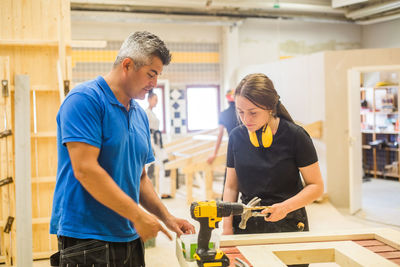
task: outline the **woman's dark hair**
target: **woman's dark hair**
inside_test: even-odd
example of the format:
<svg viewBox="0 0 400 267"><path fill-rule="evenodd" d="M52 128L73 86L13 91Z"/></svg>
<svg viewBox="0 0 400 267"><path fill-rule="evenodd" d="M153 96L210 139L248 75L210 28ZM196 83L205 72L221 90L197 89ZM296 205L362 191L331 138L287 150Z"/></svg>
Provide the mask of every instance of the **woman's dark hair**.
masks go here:
<svg viewBox="0 0 400 267"><path fill-rule="evenodd" d="M250 74L243 78L235 90L235 97L240 96L244 97L250 101L255 105L260 108L266 110L271 110L274 117L280 117L285 119L294 123L292 118L282 103L279 101L280 97L274 87L273 83L265 74L259 73L253 73L255 74Z"/></svg>

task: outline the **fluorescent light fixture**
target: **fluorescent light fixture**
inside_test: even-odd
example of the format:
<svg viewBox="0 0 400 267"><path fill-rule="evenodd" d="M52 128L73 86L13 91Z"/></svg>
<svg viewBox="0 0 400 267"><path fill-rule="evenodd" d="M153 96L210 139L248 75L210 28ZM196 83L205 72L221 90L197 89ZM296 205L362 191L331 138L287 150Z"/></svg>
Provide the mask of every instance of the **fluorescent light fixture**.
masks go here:
<svg viewBox="0 0 400 267"><path fill-rule="evenodd" d="M364 2L368 2L368 0L332 0L332 7L334 8L338 8L351 5L360 3Z"/></svg>
<svg viewBox="0 0 400 267"><path fill-rule="evenodd" d="M400 19L400 13L396 14L381 17L373 19L360 21L356 21L356 24L363 25L369 25L384 22L397 19Z"/></svg>
<svg viewBox="0 0 400 267"><path fill-rule="evenodd" d="M347 17L352 19L356 19L369 16L380 13L384 12L398 8L400 8L400 1L396 0L398 1L392 1L375 5L367 7L357 10L347 13L346 16Z"/></svg>

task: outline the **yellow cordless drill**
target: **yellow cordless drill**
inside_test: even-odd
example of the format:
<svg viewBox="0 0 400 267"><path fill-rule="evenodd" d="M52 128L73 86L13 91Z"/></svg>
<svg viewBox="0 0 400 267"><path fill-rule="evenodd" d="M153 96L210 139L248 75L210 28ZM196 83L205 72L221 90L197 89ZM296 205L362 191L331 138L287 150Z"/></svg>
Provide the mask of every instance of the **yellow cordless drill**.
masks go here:
<svg viewBox="0 0 400 267"><path fill-rule="evenodd" d="M222 217L227 217L231 215L241 215L246 209L245 205L238 203L207 201L202 202L192 202L190 209L192 218L200 222L200 230L198 236L198 246L194 256L197 261L198 266L203 267L219 266L224 267L229 266L230 262L228 257L221 250L209 249L209 243L212 230L218 227L218 222L222 221Z"/></svg>

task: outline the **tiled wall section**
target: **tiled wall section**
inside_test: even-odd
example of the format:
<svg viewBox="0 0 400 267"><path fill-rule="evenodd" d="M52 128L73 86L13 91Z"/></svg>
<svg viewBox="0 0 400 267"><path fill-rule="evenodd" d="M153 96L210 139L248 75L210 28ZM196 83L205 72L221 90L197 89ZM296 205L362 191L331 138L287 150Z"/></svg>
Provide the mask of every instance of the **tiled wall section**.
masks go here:
<svg viewBox="0 0 400 267"><path fill-rule="evenodd" d="M186 113L185 90L183 89L179 89L175 88L177 89L171 89L170 96L170 101L171 107L170 105L171 117L171 125L172 133L177 135L182 134L186 134L187 132L186 121Z"/></svg>
<svg viewBox="0 0 400 267"><path fill-rule="evenodd" d="M162 74L159 79L169 80L170 88L170 103L171 133L177 135L186 134L187 130L186 123L186 114L185 91L187 85L216 84L220 84L220 45L216 43L166 43L172 54L172 61L170 65L165 67ZM73 79L72 81L74 85L107 73L111 68L122 42L123 41L107 41L106 47L102 48L73 48L72 54L73 70Z"/></svg>

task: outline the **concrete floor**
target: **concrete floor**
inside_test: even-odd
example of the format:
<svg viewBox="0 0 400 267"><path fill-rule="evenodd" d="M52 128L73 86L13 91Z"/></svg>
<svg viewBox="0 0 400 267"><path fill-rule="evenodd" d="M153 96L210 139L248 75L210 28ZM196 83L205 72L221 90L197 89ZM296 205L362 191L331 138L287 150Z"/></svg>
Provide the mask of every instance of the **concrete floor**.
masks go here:
<svg viewBox="0 0 400 267"><path fill-rule="evenodd" d="M372 178L369 182L363 182L362 187L362 210L356 214L359 217L371 221L382 223L395 226L400 227L400 182L395 180L391 180L375 179Z"/></svg>
<svg viewBox="0 0 400 267"><path fill-rule="evenodd" d="M371 181L363 184L363 210L355 216L351 216L340 212L327 201L320 203L313 203L307 207L311 231L329 230L333 227L336 229L358 229L362 227L388 227L396 229L400 231L400 182L375 179ZM170 241L162 234L158 234L156 241L156 247L152 248L146 249L146 264L150 267L160 267L164 266L173 267L178 267L179 265L175 255L175 241ZM180 217L188 219L195 225L198 231L198 223L190 218L189 207L186 203L185 194L185 188L183 185L178 191L175 199L163 200L163 202L174 215ZM34 261L34 267L45 267L49 266L48 260ZM328 267L339 266L334 263L322 263L318 264L310 264L311 267ZM195 198L202 199L202 190L194 188L194 194ZM221 187L217 184L214 190L219 190Z"/></svg>

